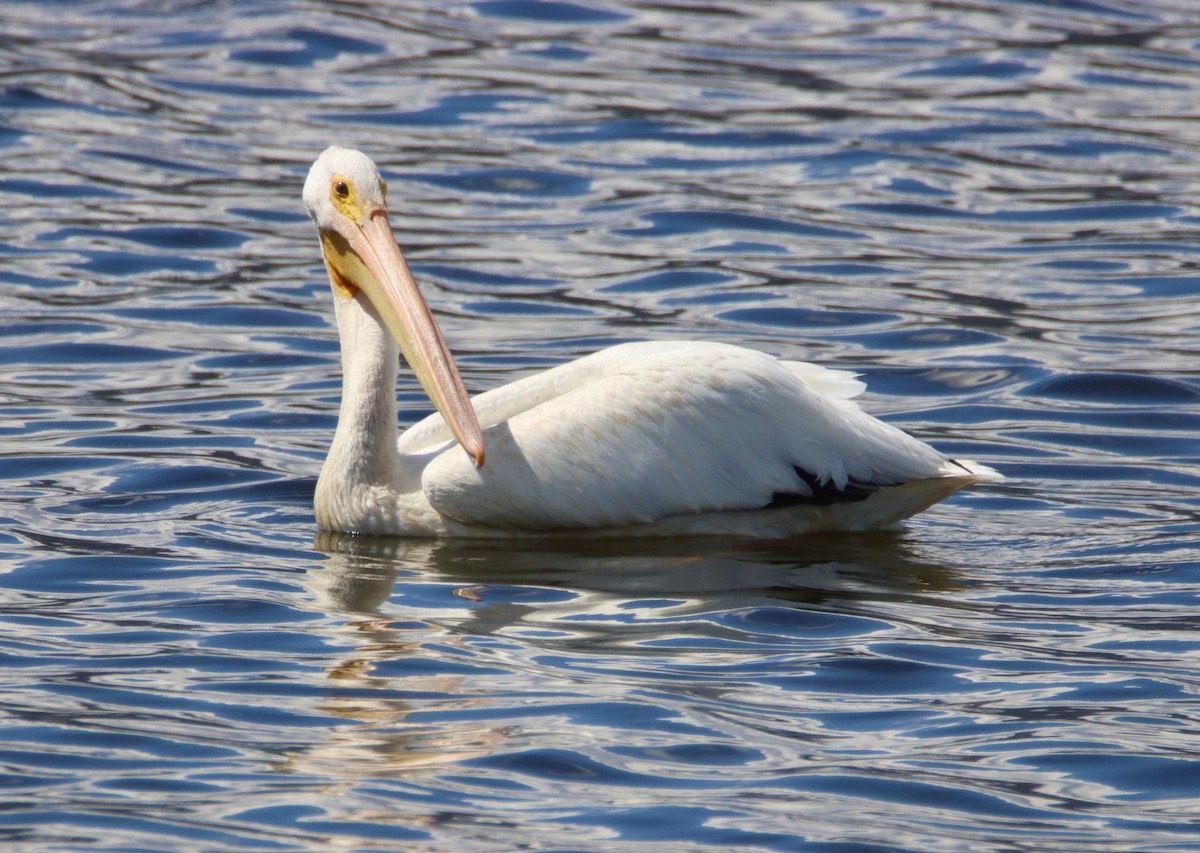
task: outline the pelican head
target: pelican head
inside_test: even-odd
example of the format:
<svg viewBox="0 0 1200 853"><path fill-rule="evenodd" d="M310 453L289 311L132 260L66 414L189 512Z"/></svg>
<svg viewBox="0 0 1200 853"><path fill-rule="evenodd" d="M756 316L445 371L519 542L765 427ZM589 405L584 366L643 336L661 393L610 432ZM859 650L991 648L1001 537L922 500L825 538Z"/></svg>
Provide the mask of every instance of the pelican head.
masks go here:
<svg viewBox="0 0 1200 853"><path fill-rule="evenodd" d="M304 186L303 200L320 236L324 260L334 290L339 298L356 299L361 293L370 301L419 381L477 467L484 466L484 443L478 420L448 346L411 273L391 230L386 202L387 186L373 161L359 151L331 146L313 163Z"/></svg>

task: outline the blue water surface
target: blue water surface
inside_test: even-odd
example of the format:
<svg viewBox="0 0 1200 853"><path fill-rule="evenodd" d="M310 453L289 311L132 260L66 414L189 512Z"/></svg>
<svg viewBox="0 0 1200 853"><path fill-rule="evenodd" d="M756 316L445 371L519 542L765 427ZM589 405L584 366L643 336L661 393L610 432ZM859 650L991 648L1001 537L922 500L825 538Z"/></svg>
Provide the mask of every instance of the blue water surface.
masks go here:
<svg viewBox="0 0 1200 853"><path fill-rule="evenodd" d="M24 851L682 851L1161 853L1200 849L1200 278L1196 275L1200 76L1193 2L678 2L667 0L171 4L94 0L5 5L0 91L0 847ZM317 533L310 503L336 418L341 375L327 280L299 192L310 162L332 142L367 150L390 180L393 225L476 392L619 341L713 338L855 371L869 384L863 406L949 452L1000 467L1007 481L957 496L895 531L757 544L734 541L491 543L376 540ZM405 370L398 390L404 424L430 409Z"/></svg>

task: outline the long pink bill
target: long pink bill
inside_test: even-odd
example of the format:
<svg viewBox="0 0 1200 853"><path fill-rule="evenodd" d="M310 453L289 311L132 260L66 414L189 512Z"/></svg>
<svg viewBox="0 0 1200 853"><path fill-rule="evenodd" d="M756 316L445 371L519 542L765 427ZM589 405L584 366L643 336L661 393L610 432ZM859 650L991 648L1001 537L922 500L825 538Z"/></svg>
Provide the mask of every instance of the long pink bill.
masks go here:
<svg viewBox="0 0 1200 853"><path fill-rule="evenodd" d="M372 213L350 241L350 247L363 259L375 282L363 282L364 288L421 384L459 442L474 461L476 469L484 466L485 447L481 428L456 364L441 331L404 258L392 232L385 210ZM373 285L378 285L379 292L372 292Z"/></svg>

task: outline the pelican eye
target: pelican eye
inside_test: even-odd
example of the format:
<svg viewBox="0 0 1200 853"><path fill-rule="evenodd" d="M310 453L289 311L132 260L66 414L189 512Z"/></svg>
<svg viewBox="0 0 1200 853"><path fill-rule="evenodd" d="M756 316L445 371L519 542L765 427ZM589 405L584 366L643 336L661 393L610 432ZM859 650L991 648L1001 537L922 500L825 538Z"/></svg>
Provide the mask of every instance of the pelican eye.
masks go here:
<svg viewBox="0 0 1200 853"><path fill-rule="evenodd" d="M349 197L350 193L350 188L347 182L341 179L335 179L332 185L333 192L340 198L344 199Z"/></svg>

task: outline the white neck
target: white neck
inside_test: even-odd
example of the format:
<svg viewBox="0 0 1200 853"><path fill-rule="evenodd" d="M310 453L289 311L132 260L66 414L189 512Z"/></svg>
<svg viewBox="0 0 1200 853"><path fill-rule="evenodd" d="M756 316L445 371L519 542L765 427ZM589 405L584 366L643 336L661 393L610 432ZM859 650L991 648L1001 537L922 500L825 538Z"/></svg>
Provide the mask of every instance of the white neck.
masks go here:
<svg viewBox="0 0 1200 853"><path fill-rule="evenodd" d="M374 515L384 508L378 504L382 495L395 495L400 465L397 447L397 407L395 389L398 370L399 348L385 330L375 309L364 295L359 292L352 300L335 291L334 300L341 345L343 388L337 429L317 484L315 504L318 523L324 529L361 530L368 525L363 514Z"/></svg>

